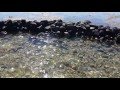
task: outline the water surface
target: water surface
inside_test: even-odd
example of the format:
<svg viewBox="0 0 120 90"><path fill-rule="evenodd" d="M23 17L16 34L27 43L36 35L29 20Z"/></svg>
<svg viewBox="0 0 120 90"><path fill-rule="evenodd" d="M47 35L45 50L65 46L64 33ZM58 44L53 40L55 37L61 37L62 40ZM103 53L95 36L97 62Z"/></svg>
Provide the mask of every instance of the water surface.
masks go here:
<svg viewBox="0 0 120 90"><path fill-rule="evenodd" d="M108 46L103 43L99 43L87 40L84 40L80 38L66 39L68 38L56 38L46 33L41 33L37 36L35 36L28 34L9 35L3 36L5 37L0 37L0 77L3 78L21 78L19 77L26 78L35 78L33 77L42 78L87 78L96 78L107 77L111 78L116 77L120 77L120 46L116 45L110 46ZM37 20L41 20L46 19L50 20L57 19L62 19L65 21L71 21L75 22L79 21L83 21L87 19L92 21L93 23L98 24L103 24L107 25L107 24L120 26L118 25L119 21L119 12L98 12L100 13L92 12L45 12L0 12L0 19L3 20L8 19L10 15L11 17L10 18L18 19ZM113 21L118 23L116 24L112 24Z"/></svg>
<svg viewBox="0 0 120 90"><path fill-rule="evenodd" d="M114 25L117 26L120 21L119 20L120 12L0 12L0 18L1 20L8 19L10 15L11 17L12 15L15 19L19 19L18 18L20 19L23 18L29 20L39 20L37 21L45 19L51 20L56 19L63 19L65 21L71 21L75 22L79 21L90 20L95 24L102 24L114 26ZM113 21L117 23L112 23Z"/></svg>

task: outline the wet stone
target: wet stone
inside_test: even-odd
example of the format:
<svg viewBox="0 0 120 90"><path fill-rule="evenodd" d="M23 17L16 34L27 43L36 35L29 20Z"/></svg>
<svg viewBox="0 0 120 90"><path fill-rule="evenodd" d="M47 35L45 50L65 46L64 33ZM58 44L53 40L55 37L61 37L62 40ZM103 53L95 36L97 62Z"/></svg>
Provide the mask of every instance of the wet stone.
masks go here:
<svg viewBox="0 0 120 90"><path fill-rule="evenodd" d="M104 50L102 50L98 49L97 52L100 52L105 54L108 53Z"/></svg>
<svg viewBox="0 0 120 90"><path fill-rule="evenodd" d="M3 69L10 69L11 67L11 65L0 64L0 68Z"/></svg>
<svg viewBox="0 0 120 90"><path fill-rule="evenodd" d="M101 56L104 58L109 58L109 56Z"/></svg>
<svg viewBox="0 0 120 90"><path fill-rule="evenodd" d="M76 52L77 54L77 50L73 50L74 55Z"/></svg>
<svg viewBox="0 0 120 90"><path fill-rule="evenodd" d="M17 48L13 48L10 50L8 51L11 52L16 52L20 50L21 49L23 49L23 47L19 47Z"/></svg>
<svg viewBox="0 0 120 90"><path fill-rule="evenodd" d="M0 68L7 69L8 67L4 65L0 65Z"/></svg>
<svg viewBox="0 0 120 90"><path fill-rule="evenodd" d="M119 52L120 52L120 49L119 48L115 48L116 51Z"/></svg>
<svg viewBox="0 0 120 90"><path fill-rule="evenodd" d="M63 65L67 67L71 67L71 63L67 62L63 62Z"/></svg>
<svg viewBox="0 0 120 90"><path fill-rule="evenodd" d="M83 71L91 71L95 70L91 67L87 66L85 67L80 67L80 70Z"/></svg>
<svg viewBox="0 0 120 90"><path fill-rule="evenodd" d="M42 31L38 35L24 34L20 33L20 35L6 36L4 38L0 38L0 44L1 48L0 49L0 54L4 54L0 56L0 63L4 63L0 65L1 69L0 77L42 77L46 78L51 77L57 77L61 75L63 77L99 77L100 75L104 75L107 77L115 77L115 76L111 74L114 73L118 72L119 75L119 71L115 71L116 68L119 69L119 61L120 55L119 50L119 46L116 46L107 48L103 45L99 43L99 44L95 42L91 42L87 40L86 41L80 38L75 37L74 39L69 39L64 37L60 38L52 37L51 34L46 33ZM42 21L43 26L40 29L42 28L50 30L48 29L52 27L48 21ZM32 21L30 25L36 26L32 28L34 33L34 30L38 29L37 27L39 26L39 21L37 25L35 20L34 24ZM68 29L70 29L77 25L74 24L76 23L69 24L71 25L66 24L64 26L64 27L69 26ZM106 68L103 66L107 65L107 69L114 67L115 69L111 69L110 72L104 72ZM55 22L59 22L57 21L51 23L52 24L54 24L52 28L56 27L56 31L58 29L59 31L59 25L55 26ZM57 32L53 30L50 33L55 34ZM8 50L12 50L12 53L8 52ZM89 25L85 26L85 27L89 28ZM91 24L88 22L84 24ZM70 30L63 32L65 33L69 31ZM102 72L100 72L96 70L100 70ZM13 72L12 73L12 74L9 73ZM76 27L79 28L81 27ZM21 28L24 29L26 28ZM86 33L81 33L84 34ZM30 69L25 69L28 68Z"/></svg>

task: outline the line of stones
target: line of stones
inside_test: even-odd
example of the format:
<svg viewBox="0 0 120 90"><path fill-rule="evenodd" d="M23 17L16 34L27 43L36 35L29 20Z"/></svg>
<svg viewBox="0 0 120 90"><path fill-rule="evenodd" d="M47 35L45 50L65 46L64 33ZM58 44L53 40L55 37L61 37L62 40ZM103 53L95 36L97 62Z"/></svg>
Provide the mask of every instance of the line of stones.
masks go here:
<svg viewBox="0 0 120 90"><path fill-rule="evenodd" d="M39 21L41 22L34 20L36 21L27 21L23 19L21 20L12 20L0 21L0 35L11 34L16 34L20 32L25 33L30 33L34 35L36 35L40 33L40 32L44 32L51 33L59 37L65 37L65 36L69 38L76 37L83 37L91 40L95 40L95 39L101 42L107 42L109 44L116 44L114 43L120 44L120 29L116 27L111 28L110 26L97 25L93 25L90 20L86 20L83 22L79 22L75 23L71 22L67 23L68 22L63 22L63 20L55 20L51 21L45 20Z"/></svg>

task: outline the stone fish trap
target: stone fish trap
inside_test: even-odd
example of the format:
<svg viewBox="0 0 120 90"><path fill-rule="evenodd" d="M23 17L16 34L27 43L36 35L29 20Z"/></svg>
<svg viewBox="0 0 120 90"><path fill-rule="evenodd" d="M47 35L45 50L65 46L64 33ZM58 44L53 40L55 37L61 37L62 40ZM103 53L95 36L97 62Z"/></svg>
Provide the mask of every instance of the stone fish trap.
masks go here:
<svg viewBox="0 0 120 90"><path fill-rule="evenodd" d="M12 20L0 21L0 35L1 37L4 36L8 34L13 34L13 35L18 33L20 32L25 33L29 33L33 35L38 35L42 32L44 33L48 33L52 35L53 36L61 38L64 37L71 38L76 37L80 37L86 39L92 40L96 40L96 38L98 42L104 42L109 45L118 44L120 44L120 29L118 27L114 27L112 28L109 26L105 26L101 25L97 26L98 25L93 25L91 21L87 20L83 21L85 22L81 22L81 21L76 23L70 22L69 23L62 21L64 20L58 19L60 20L55 20L51 21L45 20L39 21L41 22L34 20L36 21L27 21L24 19L20 20Z"/></svg>

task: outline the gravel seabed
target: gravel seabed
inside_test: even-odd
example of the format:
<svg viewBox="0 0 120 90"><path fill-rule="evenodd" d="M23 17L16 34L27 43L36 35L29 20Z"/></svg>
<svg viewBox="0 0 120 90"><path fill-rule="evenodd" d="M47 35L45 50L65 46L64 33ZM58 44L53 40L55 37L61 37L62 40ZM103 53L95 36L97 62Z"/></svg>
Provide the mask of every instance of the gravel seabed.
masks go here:
<svg viewBox="0 0 120 90"><path fill-rule="evenodd" d="M65 38L56 38L52 37L48 34L45 34L41 33L40 35L36 36L32 36L28 34L20 34L12 36L13 35L8 35L0 38L0 77L3 78L113 78L120 77L120 47L116 45L110 46L110 47L103 44L101 44L91 41L78 38L69 39Z"/></svg>

